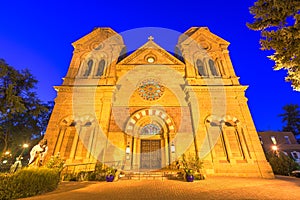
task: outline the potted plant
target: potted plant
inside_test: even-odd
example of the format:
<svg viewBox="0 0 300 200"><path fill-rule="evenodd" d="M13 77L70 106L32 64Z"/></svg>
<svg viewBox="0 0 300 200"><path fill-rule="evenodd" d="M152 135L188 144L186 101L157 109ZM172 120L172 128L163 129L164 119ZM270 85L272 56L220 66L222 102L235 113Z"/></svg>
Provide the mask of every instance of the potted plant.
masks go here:
<svg viewBox="0 0 300 200"><path fill-rule="evenodd" d="M187 168L186 170L185 168L185 177L187 182L193 182L194 180L194 171L191 169Z"/></svg>
<svg viewBox="0 0 300 200"><path fill-rule="evenodd" d="M105 171L106 177L106 181L109 182L113 182L116 176L117 169L116 169L112 167L107 167Z"/></svg>
<svg viewBox="0 0 300 200"><path fill-rule="evenodd" d="M184 179L188 182L193 182L195 178L195 174L197 174L197 177L202 177L199 179L204 179L204 177L202 173L201 172L202 167L203 163L197 156L188 155L190 156L188 158L184 153L182 156L181 165L184 171Z"/></svg>

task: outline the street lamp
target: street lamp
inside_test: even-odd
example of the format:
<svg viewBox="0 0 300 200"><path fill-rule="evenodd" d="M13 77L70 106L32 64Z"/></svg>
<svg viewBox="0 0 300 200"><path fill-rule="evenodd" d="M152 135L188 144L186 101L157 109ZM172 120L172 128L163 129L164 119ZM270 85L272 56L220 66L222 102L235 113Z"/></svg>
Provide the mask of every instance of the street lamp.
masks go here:
<svg viewBox="0 0 300 200"><path fill-rule="evenodd" d="M279 157L278 149L277 145L272 145L272 147L271 147L276 156Z"/></svg>
<svg viewBox="0 0 300 200"><path fill-rule="evenodd" d="M273 151L277 151L278 149L279 148L275 145L272 145L272 149Z"/></svg>
<svg viewBox="0 0 300 200"><path fill-rule="evenodd" d="M24 152L26 148L30 147L29 146L28 144L24 143L22 147L23 147L23 148L19 156L19 159L21 159Z"/></svg>
<svg viewBox="0 0 300 200"><path fill-rule="evenodd" d="M23 152L24 154L25 149L29 147L29 145L25 143L22 145L23 148L20 154L16 159L16 160L12 166L11 165L10 172L13 173L22 168L22 161L21 163Z"/></svg>
<svg viewBox="0 0 300 200"><path fill-rule="evenodd" d="M11 152L10 151L6 151L3 155L1 160L3 164L6 164L7 163L10 156L11 156Z"/></svg>

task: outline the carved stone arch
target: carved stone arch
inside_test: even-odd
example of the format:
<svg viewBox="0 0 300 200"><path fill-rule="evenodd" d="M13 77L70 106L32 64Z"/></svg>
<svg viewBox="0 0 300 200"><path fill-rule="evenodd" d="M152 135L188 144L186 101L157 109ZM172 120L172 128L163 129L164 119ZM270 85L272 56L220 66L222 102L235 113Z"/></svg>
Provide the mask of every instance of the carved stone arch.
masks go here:
<svg viewBox="0 0 300 200"><path fill-rule="evenodd" d="M169 130L167 125L164 120L157 116L150 116L148 115L143 117L137 121L134 127L133 132L137 138L141 133L142 129L146 126L150 124L152 124L160 128L160 134L158 134L162 137L160 138L164 138L165 136L165 134L169 133Z"/></svg>
<svg viewBox="0 0 300 200"><path fill-rule="evenodd" d="M152 116L160 118L166 125L166 126L168 129L169 133L171 136L175 136L176 131L175 128L175 124L171 117L168 114L161 110L157 109L143 109L138 111L137 111L133 114L132 114L127 123L125 129L125 133L129 134L133 134L135 126L140 119L146 116Z"/></svg>
<svg viewBox="0 0 300 200"><path fill-rule="evenodd" d="M206 124L210 124L212 126L220 126L221 124L221 122L222 118L218 116L214 115L210 115L206 117L204 123Z"/></svg>
<svg viewBox="0 0 300 200"><path fill-rule="evenodd" d="M229 115L225 115L227 116L222 117L222 123L225 123L225 126L227 124L228 125L237 126L239 124L239 120L235 117Z"/></svg>
<svg viewBox="0 0 300 200"><path fill-rule="evenodd" d="M101 60L102 59L103 59L107 60L108 58L108 54L106 52L102 51L97 51L97 53L96 51L94 55L93 55L95 58L97 62Z"/></svg>
<svg viewBox="0 0 300 200"><path fill-rule="evenodd" d="M75 119L76 124L81 125L81 126L87 124L85 123L89 123L89 122L93 124L96 121L94 117L90 115L84 115L80 116L76 116Z"/></svg>
<svg viewBox="0 0 300 200"><path fill-rule="evenodd" d="M73 116L71 115L67 115L69 116L62 117L60 121L58 123L59 126L70 126L76 124L76 121L75 123Z"/></svg>
<svg viewBox="0 0 300 200"><path fill-rule="evenodd" d="M206 57L208 56L204 53L206 52L199 51L195 51L192 55L192 59L193 59L195 63L195 60L200 59L202 60Z"/></svg>

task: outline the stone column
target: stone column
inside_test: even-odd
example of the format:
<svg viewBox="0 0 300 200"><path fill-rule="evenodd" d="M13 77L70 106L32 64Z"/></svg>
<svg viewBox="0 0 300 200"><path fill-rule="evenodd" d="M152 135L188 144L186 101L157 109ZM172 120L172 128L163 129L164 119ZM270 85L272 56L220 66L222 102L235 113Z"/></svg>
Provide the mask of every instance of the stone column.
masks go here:
<svg viewBox="0 0 300 200"><path fill-rule="evenodd" d="M63 140L65 135L66 129L66 127L60 127L59 129L59 133L57 141L55 146L54 155L58 155L56 154L60 153Z"/></svg>
<svg viewBox="0 0 300 200"><path fill-rule="evenodd" d="M75 129L79 131L77 132L75 132L75 136L74 137L72 146L69 158L71 162L75 159L75 156L77 149L79 139L79 135L81 130L81 126L80 128L78 127Z"/></svg>

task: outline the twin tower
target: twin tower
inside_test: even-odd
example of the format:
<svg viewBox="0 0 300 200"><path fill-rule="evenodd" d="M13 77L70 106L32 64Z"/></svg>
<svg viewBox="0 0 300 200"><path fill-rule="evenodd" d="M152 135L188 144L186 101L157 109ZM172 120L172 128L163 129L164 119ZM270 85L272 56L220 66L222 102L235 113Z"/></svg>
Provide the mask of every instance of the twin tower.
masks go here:
<svg viewBox="0 0 300 200"><path fill-rule="evenodd" d="M131 53L127 52L122 36L110 28L96 28L90 33L73 43L74 50L68 71L61 86L55 86L57 93L54 109L49 122L45 136L49 146L48 155L60 154L67 164L77 166L78 171L83 166L99 162L124 170L133 171L158 170L167 168L179 159L184 154L188 156L196 156L203 160L206 175L264 177L273 177L273 173L265 157L248 107L245 95L246 86L240 85L239 80L234 71L228 52L228 42L210 32L207 27L192 27L179 37L173 55L155 43L153 37L145 38L146 43Z"/></svg>

